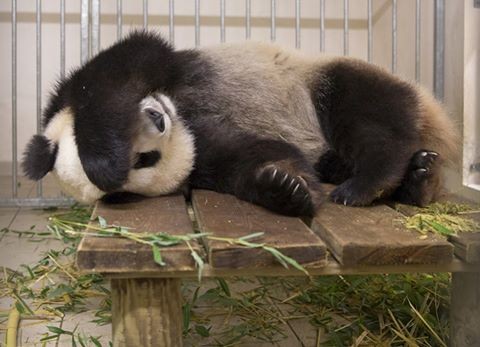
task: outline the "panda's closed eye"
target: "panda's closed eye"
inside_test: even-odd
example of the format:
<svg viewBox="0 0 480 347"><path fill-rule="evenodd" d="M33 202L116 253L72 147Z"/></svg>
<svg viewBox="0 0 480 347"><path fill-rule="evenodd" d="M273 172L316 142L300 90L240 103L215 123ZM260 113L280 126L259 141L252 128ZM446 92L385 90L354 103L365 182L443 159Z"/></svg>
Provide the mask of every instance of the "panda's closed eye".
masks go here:
<svg viewBox="0 0 480 347"><path fill-rule="evenodd" d="M141 169L151 167L157 164L158 162L161 158L161 153L158 151L152 151L148 152L138 153L138 157L134 165L134 169Z"/></svg>
<svg viewBox="0 0 480 347"><path fill-rule="evenodd" d="M165 118L163 114L152 108L149 108L145 109L145 112L155 125L161 134L165 131Z"/></svg>

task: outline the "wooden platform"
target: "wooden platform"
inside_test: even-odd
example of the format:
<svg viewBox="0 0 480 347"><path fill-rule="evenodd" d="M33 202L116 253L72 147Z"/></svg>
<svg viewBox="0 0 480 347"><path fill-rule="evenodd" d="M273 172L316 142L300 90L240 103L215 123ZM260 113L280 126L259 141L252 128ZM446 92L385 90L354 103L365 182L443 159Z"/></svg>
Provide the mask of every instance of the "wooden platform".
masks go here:
<svg viewBox="0 0 480 347"><path fill-rule="evenodd" d="M182 235L200 232L219 237L238 238L262 231L263 237L251 241L272 246L305 266L310 275L422 272L446 272L465 273L471 282L471 274L480 271L480 233L453 237L449 240L433 234L423 236L404 227L401 222L402 214L385 205L360 208L348 207L326 202L312 222L278 215L262 208L239 200L232 196L208 191L193 191L192 201L187 203L181 195L149 199L137 203L107 206L99 203L94 213L112 224L134 228L133 231ZM170 298L179 300L179 277L194 277L198 274L188 245L179 245L162 249L162 256L167 265L162 267L154 262L150 246L119 238L84 237L78 249L77 264L81 271L102 273L112 277L112 300L114 304L113 335L115 346L181 346L181 315L179 303L173 303ZM203 276L247 276L251 275L272 276L306 276L301 270L283 268L271 254L259 248L249 248L203 237L198 243L190 243L196 252L202 255L206 264ZM480 343L478 319L462 324L463 334L468 331L470 340ZM146 331L140 318L144 317L159 327ZM478 290L472 290L471 300L480 300ZM472 308L469 304L469 316L473 313L480 315L480 308ZM142 340L137 339L140 333L150 336ZM154 315L164 315L166 320L160 320ZM138 313L136 308L144 310L144 315ZM462 305L457 304L459 310L467 309ZM154 293L164 293L159 298ZM460 343L456 346L468 346Z"/></svg>

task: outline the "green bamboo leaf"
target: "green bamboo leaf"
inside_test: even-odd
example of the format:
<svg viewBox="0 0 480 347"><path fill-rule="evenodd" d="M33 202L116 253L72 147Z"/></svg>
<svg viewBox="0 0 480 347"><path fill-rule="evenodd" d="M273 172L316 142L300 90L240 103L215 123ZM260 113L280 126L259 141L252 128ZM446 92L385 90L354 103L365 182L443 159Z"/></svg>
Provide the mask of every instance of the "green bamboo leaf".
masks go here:
<svg viewBox="0 0 480 347"><path fill-rule="evenodd" d="M152 248L154 260L156 263L162 266L164 266L167 264L162 260L161 251L160 253L160 248L154 244L153 243Z"/></svg>
<svg viewBox="0 0 480 347"><path fill-rule="evenodd" d="M99 216L98 215L97 219L101 228L105 228L107 227L107 223L106 221L103 217Z"/></svg>
<svg viewBox="0 0 480 347"><path fill-rule="evenodd" d="M198 280L200 283L201 279L204 266L204 262L203 260L197 252L193 249L191 249L191 254L198 267Z"/></svg>
<svg viewBox="0 0 480 347"><path fill-rule="evenodd" d="M195 325L195 330L197 333L199 335L203 337L209 337L210 335L210 328L206 328L205 326L201 325Z"/></svg>
<svg viewBox="0 0 480 347"><path fill-rule="evenodd" d="M102 347L101 343L99 342L101 341L97 340L99 339L92 336L90 336L90 340L94 343L96 347Z"/></svg>
<svg viewBox="0 0 480 347"><path fill-rule="evenodd" d="M190 323L191 307L189 302L188 302L184 304L182 308L183 316L183 329L184 333L188 332Z"/></svg>
<svg viewBox="0 0 480 347"><path fill-rule="evenodd" d="M218 278L216 279L224 293L229 297L231 297L231 292L227 283L223 278Z"/></svg>
<svg viewBox="0 0 480 347"><path fill-rule="evenodd" d="M244 240L242 241L249 240L257 238L264 236L264 232L257 232L239 238L239 240Z"/></svg>

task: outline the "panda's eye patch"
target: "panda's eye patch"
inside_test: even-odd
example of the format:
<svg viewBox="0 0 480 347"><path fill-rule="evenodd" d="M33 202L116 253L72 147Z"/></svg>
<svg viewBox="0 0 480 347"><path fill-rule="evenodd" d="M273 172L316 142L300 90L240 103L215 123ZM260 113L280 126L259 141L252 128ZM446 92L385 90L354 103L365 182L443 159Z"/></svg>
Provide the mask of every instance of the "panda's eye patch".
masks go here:
<svg viewBox="0 0 480 347"><path fill-rule="evenodd" d="M152 121L160 132L163 133L165 130L165 122L164 115L152 108L149 108L145 110L147 115Z"/></svg>
<svg viewBox="0 0 480 347"><path fill-rule="evenodd" d="M151 152L147 152L139 153L138 156L136 163L134 165L134 169L139 169L151 167L155 165L161 158L161 153L158 151L149 151Z"/></svg>

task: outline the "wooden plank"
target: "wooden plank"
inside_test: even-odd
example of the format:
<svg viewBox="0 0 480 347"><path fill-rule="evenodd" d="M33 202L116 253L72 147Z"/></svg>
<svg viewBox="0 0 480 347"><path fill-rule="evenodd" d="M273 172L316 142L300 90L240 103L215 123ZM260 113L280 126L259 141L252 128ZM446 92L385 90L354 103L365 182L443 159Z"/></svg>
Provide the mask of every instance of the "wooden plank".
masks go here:
<svg viewBox="0 0 480 347"><path fill-rule="evenodd" d="M418 273L455 272L476 272L479 268L478 264L469 264L455 257L451 262L443 264L414 264L372 265L344 266L333 259L329 259L326 265L316 267L308 266L310 276L338 275L361 275L384 274ZM207 264L202 273L202 278L229 277L235 276L239 277L260 276L264 277L297 276L304 276L303 273L291 268L286 269L279 265L275 264L259 268L252 267L248 268L215 268ZM157 271L153 272L145 272L117 273L105 274L109 278L143 278L147 277L158 278L196 278L198 271L178 271L164 272Z"/></svg>
<svg viewBox="0 0 480 347"><path fill-rule="evenodd" d="M452 273L452 280L451 298L450 321L451 336L449 346L456 347L472 347L480 346L480 271L473 273Z"/></svg>
<svg viewBox="0 0 480 347"><path fill-rule="evenodd" d="M187 246L182 244L162 249L162 259L168 264L162 268L154 262L151 247L126 239L114 238L85 237L80 243L77 254L77 265L80 270L87 272L104 272L113 273L130 272L195 270L195 265ZM193 232L192 223L188 215L186 204L182 195L174 195L142 200L135 203L108 205L101 203L97 204L94 214L105 218L108 223L133 228L132 231L150 232L154 233L163 232L171 234L187 234Z"/></svg>
<svg viewBox="0 0 480 347"><path fill-rule="evenodd" d="M451 262L453 258L453 246L441 237L431 234L422 239L420 234L407 229L398 221L402 218L401 214L384 205L380 205L360 208L356 207L348 207L330 202L326 202L312 222L312 227L322 238L326 243L330 251L341 264L350 266L359 265L415 264L438 264Z"/></svg>
<svg viewBox="0 0 480 347"><path fill-rule="evenodd" d="M148 347L172 347L183 346L182 331L182 298L180 290L180 279L149 279L116 279L111 281L112 303L112 315L113 345L119 347L141 346Z"/></svg>
<svg viewBox="0 0 480 347"><path fill-rule="evenodd" d="M464 233L457 235L453 235L449 236L449 240L455 247L454 252L456 256L465 261L469 263L480 263L480 232L475 232L473 233Z"/></svg>
<svg viewBox="0 0 480 347"><path fill-rule="evenodd" d="M314 263L318 266L324 265L326 261L326 247L322 240L311 231L300 219L276 214L258 206L239 200L231 195L218 193L211 191L198 190L193 192L192 202L199 227L202 232L208 232L218 236L237 238L256 232L264 232L264 236L260 239L251 242L265 243L276 248L284 254L303 264ZM254 249L235 245L230 245L224 242L213 241L208 243L209 257L209 263L216 268L240 268L251 267L255 268L278 264L272 255L258 248Z"/></svg>

